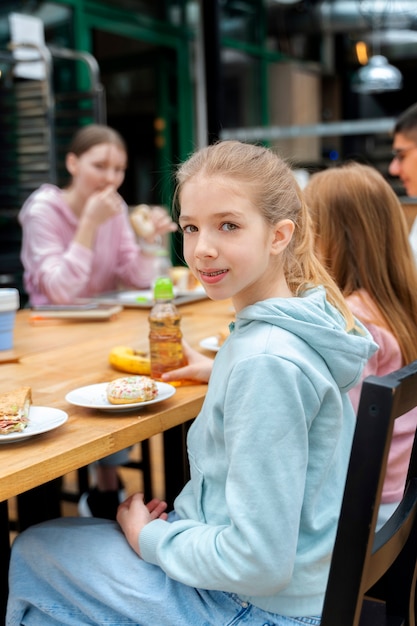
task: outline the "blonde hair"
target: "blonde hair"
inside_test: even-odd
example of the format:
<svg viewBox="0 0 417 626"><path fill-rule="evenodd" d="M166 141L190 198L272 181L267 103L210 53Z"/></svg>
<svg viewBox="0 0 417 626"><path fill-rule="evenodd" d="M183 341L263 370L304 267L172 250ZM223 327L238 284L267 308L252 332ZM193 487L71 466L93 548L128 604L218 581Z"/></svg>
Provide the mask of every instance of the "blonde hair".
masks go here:
<svg viewBox="0 0 417 626"><path fill-rule="evenodd" d="M388 183L375 168L357 163L350 163L313 174L304 192L312 215L316 244L324 263L346 297L361 289L366 291L377 307L377 321L389 329L397 339L405 364L417 358L417 271L409 242L406 221L400 201Z"/></svg>
<svg viewBox="0 0 417 626"><path fill-rule="evenodd" d="M334 281L315 255L310 216L300 188L290 168L286 162L269 149L264 147L230 140L221 141L197 151L186 161L180 165L177 171L177 186L174 199L176 216L178 216L182 188L192 178L198 176L219 176L230 179L247 189L252 202L259 210L268 224L273 225L286 218L294 222L295 227L293 236L283 255L283 269L289 288L294 295L299 295L307 289L322 284L326 290L328 299L344 316L348 329L354 328L354 319Z"/></svg>

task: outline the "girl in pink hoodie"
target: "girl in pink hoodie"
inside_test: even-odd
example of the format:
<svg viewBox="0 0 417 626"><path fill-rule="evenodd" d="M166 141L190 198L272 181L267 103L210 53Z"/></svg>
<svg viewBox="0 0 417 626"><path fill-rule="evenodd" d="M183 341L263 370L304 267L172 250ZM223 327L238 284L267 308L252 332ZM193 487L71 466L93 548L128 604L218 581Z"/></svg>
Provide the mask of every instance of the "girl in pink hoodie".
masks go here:
<svg viewBox="0 0 417 626"><path fill-rule="evenodd" d="M32 305L47 303L63 304L72 303L79 298L86 298L121 287L148 288L153 278L153 260L138 244L129 220L127 207L118 191L124 179L127 162L126 146L121 136L114 129L101 125L90 125L82 128L75 135L66 157L66 167L71 177L68 186L62 189L50 184L44 184L27 199L19 215L23 233L21 256L24 268L24 284ZM147 242L151 243L158 237L177 228L166 211L156 207L150 214L154 227Z"/></svg>
<svg viewBox="0 0 417 626"><path fill-rule="evenodd" d="M372 375L382 376L401 367L417 358L417 272L409 242L406 223L401 205L395 193L379 172L372 167L354 163L313 174L305 190L306 198L310 208L315 231L316 246L321 258L341 289L353 314L368 328L379 348L369 360L363 371L362 378ZM377 525L382 525L395 509L404 489L408 464L417 423L417 410L413 410L396 420ZM361 388L361 384L350 390L352 405L357 411Z"/></svg>

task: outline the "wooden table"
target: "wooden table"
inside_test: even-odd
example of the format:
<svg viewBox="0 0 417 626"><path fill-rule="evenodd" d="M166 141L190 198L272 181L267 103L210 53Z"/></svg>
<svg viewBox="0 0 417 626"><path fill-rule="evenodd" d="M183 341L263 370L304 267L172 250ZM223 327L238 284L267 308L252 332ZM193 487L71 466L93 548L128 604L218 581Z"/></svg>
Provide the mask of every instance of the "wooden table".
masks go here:
<svg viewBox="0 0 417 626"><path fill-rule="evenodd" d="M148 309L125 309L112 320L96 322L42 321L30 323L30 310L19 310L17 317L13 351L0 353L0 392L26 385L32 387L33 405L60 408L69 414L68 422L56 429L20 442L0 445L0 611L4 612L7 593L7 568L10 548L9 544L7 499L89 464L107 455L186 423L197 415L205 397L206 385L198 384L179 386L172 397L162 402L129 412L106 413L68 404L65 399L67 392L82 386L111 380L124 374L114 370L108 363L109 350L116 345L131 345L146 350L148 346ZM217 303L207 300L181 306L183 335L192 346L198 348L200 340L224 330L233 317L230 301ZM170 457L178 460L174 471L166 468L166 475L182 475L181 451L176 449Z"/></svg>

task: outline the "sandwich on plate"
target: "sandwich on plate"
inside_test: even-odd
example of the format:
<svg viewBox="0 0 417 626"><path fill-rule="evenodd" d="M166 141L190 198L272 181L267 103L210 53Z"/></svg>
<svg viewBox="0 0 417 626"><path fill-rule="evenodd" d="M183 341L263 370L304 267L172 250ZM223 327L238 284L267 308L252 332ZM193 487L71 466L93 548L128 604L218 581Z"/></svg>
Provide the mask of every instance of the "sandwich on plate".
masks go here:
<svg viewBox="0 0 417 626"><path fill-rule="evenodd" d="M32 400L30 387L22 387L18 389L0 394L0 435L5 435L16 432L21 432L26 428L29 421L29 412Z"/></svg>

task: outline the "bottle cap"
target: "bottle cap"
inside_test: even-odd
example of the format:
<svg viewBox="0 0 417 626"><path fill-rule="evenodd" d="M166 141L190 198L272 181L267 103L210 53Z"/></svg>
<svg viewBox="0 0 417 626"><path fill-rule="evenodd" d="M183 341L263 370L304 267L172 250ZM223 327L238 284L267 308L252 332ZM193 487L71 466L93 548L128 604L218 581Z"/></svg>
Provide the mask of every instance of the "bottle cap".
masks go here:
<svg viewBox="0 0 417 626"><path fill-rule="evenodd" d="M170 278L165 277L161 277L155 281L154 290L154 300L170 300L174 298L173 287L172 283Z"/></svg>

